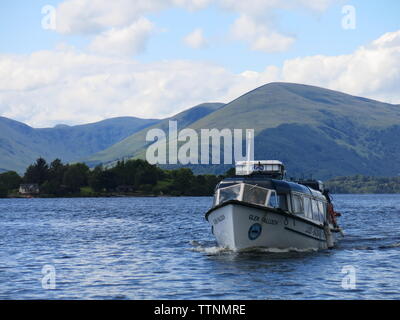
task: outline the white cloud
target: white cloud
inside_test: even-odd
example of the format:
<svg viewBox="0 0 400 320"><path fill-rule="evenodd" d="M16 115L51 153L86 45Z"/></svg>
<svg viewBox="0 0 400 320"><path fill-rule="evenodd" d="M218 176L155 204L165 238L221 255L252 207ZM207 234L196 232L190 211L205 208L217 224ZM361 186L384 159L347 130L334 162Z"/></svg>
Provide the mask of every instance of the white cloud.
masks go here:
<svg viewBox="0 0 400 320"><path fill-rule="evenodd" d="M339 2L343 0L248 0L244 1L230 0L140 0L66 0L57 7L57 31L61 33L72 33L97 34L101 32L106 32L96 38L96 47L100 46L101 39L106 38L107 43L117 41L122 32L127 30L134 22L148 14L174 7L180 7L189 10L202 10L211 4L223 10L228 10L239 15L232 28L236 39L249 43L251 49L269 52L284 51L293 43L294 37L285 35L275 29L272 23L267 22L277 9L284 9L288 10L300 7L315 11L322 11L335 2ZM194 34L187 42L191 45L205 44L199 34ZM238 31L242 26L249 35L251 29L250 39L242 37ZM142 35L138 34L139 40L133 40L139 43ZM117 40L110 39L117 36Z"/></svg>
<svg viewBox="0 0 400 320"><path fill-rule="evenodd" d="M310 9L321 12L324 11L330 6L335 3L345 3L345 1L343 0L294 0L295 5L299 6L303 6Z"/></svg>
<svg viewBox="0 0 400 320"><path fill-rule="evenodd" d="M203 34L203 30L201 28L197 28L185 37L184 40L185 44L190 47L196 49L203 48L207 46L207 41L204 36Z"/></svg>
<svg viewBox="0 0 400 320"><path fill-rule="evenodd" d="M70 33L74 34L81 33L96 33L101 32L110 28L115 28L125 27L131 24L138 19L148 14L161 11L175 6L184 8L190 10L198 10L206 7L213 1L209 0L112 0L66 0L57 7L57 31L61 33Z"/></svg>
<svg viewBox="0 0 400 320"><path fill-rule="evenodd" d="M398 32L389 32L383 35L378 39L372 42L372 47L377 48L382 48L399 47L400 45L400 31L396 31Z"/></svg>
<svg viewBox="0 0 400 320"><path fill-rule="evenodd" d="M89 47L91 51L115 55L130 55L139 53L145 50L144 49L148 39L155 29L154 25L147 19L141 18L128 27L119 29L115 28L104 32L94 38Z"/></svg>
<svg viewBox="0 0 400 320"><path fill-rule="evenodd" d="M216 1L214 0L172 0L171 3L176 6L185 8L189 10L196 10L203 9L214 2Z"/></svg>
<svg viewBox="0 0 400 320"><path fill-rule="evenodd" d="M248 71L236 74L220 66L208 63L175 60L144 64L122 57L107 57L76 52L68 48L61 47L59 51L43 51L28 55L0 55L0 115L23 121L35 126L49 126L58 123L85 123L116 116L165 117L174 114L198 103L214 101L228 102L254 88L272 81L285 81L309 84L394 103L400 103L400 30L385 35L365 46L359 48L351 54L336 56L313 56L287 60L282 67L269 66L263 71Z"/></svg>
<svg viewBox="0 0 400 320"><path fill-rule="evenodd" d="M57 7L57 31L61 33L90 33L95 34L113 28L119 28L128 26L140 18L147 14L165 9L169 7L171 1L165 0L115 0L111 1L107 0L66 0Z"/></svg>
<svg viewBox="0 0 400 320"><path fill-rule="evenodd" d="M343 2L342 0L249 0L245 1L229 0L219 0L218 2L221 7L226 9L245 14L253 16L258 16L275 9L290 9L302 7L312 10L321 12L327 9L331 4Z"/></svg>
<svg viewBox="0 0 400 320"><path fill-rule="evenodd" d="M286 36L269 29L264 23L260 23L256 20L246 15L242 15L235 21L232 27L231 31L234 38L239 40L244 41L249 43L252 50L255 50L267 52L279 52L287 50L291 46L295 39L292 37Z"/></svg>
<svg viewBox="0 0 400 320"><path fill-rule="evenodd" d="M275 52L280 52L288 50L295 41L295 37L290 35L285 34L278 30L274 24L276 17L276 9L290 10L301 7L317 12L321 12L325 10L331 5L336 2L341 2L341 0L249 0L245 1L227 0L219 0L220 6L225 9L240 14L231 27L231 34L235 40L239 40L247 43L252 50L260 51L268 53Z"/></svg>
<svg viewBox="0 0 400 320"><path fill-rule="evenodd" d="M184 61L168 61L150 64L138 64L130 59L118 58L109 58L69 51L65 52L42 51L28 56L0 56L0 115L23 121L35 126L47 126L59 123L84 123L117 116L162 117L171 115L197 103L216 100L225 96L228 90L233 84L234 75L223 68L209 64Z"/></svg>
<svg viewBox="0 0 400 320"><path fill-rule="evenodd" d="M394 103L400 103L400 31L385 34L378 39L374 41L369 45L358 48L354 53L348 55L332 56L313 56L289 60L284 63L282 74L283 81L297 82L326 87L332 89Z"/></svg>

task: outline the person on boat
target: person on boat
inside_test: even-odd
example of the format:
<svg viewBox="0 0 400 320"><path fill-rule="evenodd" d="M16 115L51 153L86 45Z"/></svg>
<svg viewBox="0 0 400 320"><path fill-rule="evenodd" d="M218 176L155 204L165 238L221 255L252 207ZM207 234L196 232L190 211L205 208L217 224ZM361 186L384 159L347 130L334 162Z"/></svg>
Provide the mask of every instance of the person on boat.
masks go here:
<svg viewBox="0 0 400 320"><path fill-rule="evenodd" d="M327 211L329 220L333 225L334 227L338 227L338 226L337 222L336 217L338 217L342 215L340 213L335 211L334 208L332 201L332 199L329 193L329 189L325 189L323 192L323 194L325 197L328 203L327 204Z"/></svg>
<svg viewBox="0 0 400 320"><path fill-rule="evenodd" d="M323 194L325 197L328 203L332 203L332 200L329 193L329 189L324 189Z"/></svg>

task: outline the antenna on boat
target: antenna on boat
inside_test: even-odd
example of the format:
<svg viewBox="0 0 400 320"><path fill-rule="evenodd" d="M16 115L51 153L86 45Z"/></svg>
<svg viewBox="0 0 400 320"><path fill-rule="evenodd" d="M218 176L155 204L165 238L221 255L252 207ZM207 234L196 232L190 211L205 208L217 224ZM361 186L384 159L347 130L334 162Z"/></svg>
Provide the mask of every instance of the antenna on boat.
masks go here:
<svg viewBox="0 0 400 320"><path fill-rule="evenodd" d="M250 174L252 170L251 169L251 157L252 139L252 134L251 136L252 131L251 130L247 130L247 174Z"/></svg>

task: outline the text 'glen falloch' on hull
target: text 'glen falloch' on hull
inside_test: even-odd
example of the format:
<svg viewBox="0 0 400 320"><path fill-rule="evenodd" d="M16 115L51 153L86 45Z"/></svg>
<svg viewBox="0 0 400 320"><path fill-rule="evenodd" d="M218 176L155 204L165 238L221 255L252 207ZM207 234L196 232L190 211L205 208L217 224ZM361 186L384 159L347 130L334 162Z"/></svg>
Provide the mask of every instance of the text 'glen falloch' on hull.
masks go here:
<svg viewBox="0 0 400 320"><path fill-rule="evenodd" d="M235 251L256 248L299 250L313 250L333 248L343 234L335 218L341 214L334 211L329 194L320 180L304 180L295 182L285 180L285 168L282 162L275 160L264 160L262 161L242 161L236 163L236 173L235 177L225 179L218 184L215 190L213 206L206 214L206 218L211 225L212 232L216 238L219 246Z"/></svg>

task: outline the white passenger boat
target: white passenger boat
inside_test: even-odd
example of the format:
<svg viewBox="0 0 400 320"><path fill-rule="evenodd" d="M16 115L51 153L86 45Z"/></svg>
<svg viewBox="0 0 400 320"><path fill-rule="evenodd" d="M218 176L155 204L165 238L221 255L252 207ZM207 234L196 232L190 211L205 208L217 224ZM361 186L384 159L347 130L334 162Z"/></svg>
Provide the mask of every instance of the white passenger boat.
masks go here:
<svg viewBox="0 0 400 320"><path fill-rule="evenodd" d="M324 189L323 182L314 180L300 181L295 182L284 180L285 170L282 162L275 160L265 160L263 161L244 161L236 163L236 176L232 178L226 178L216 186L213 206L206 214L206 218L210 224L219 246L236 251L254 248L286 249L293 250L325 249L334 247L338 240L343 234L335 218L341 214L334 211L328 191Z"/></svg>

